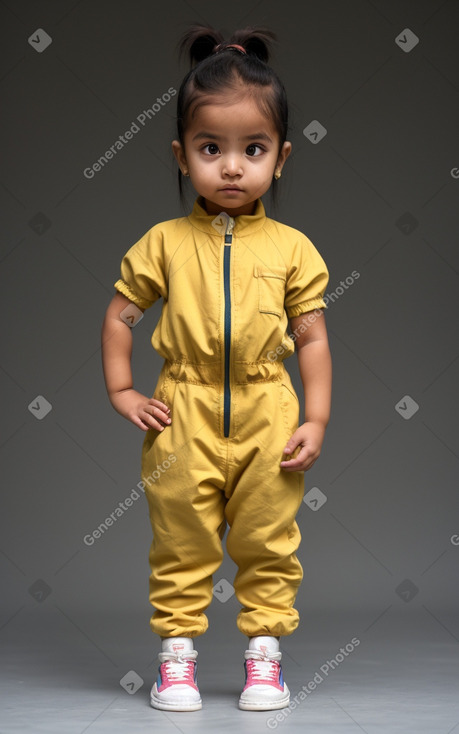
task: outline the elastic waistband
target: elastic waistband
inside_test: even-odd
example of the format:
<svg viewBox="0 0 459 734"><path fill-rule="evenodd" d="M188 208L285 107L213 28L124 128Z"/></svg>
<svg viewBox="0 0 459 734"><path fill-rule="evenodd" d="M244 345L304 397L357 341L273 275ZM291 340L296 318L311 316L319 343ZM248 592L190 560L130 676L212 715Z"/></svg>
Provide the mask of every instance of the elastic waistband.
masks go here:
<svg viewBox="0 0 459 734"><path fill-rule="evenodd" d="M222 383L223 371L221 362L199 364L181 361L171 362L166 360L164 368L169 377L177 381L208 385L218 385ZM263 382L273 382L282 381L286 372L283 362L279 360L275 362L265 362L249 363L241 362L232 365L232 381L238 384L249 384Z"/></svg>

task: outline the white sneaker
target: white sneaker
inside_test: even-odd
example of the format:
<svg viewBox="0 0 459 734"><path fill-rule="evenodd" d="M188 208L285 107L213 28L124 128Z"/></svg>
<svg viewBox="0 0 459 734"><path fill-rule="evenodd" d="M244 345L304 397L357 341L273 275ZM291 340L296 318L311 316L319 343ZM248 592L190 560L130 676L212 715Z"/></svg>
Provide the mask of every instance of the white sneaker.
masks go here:
<svg viewBox="0 0 459 734"><path fill-rule="evenodd" d="M202 708L202 702L197 684L197 651L192 650L185 652L161 652L158 656L160 662L158 678L151 690L150 702L152 707L163 710L176 711L194 711Z"/></svg>
<svg viewBox="0 0 459 734"><path fill-rule="evenodd" d="M239 708L245 710L270 710L283 708L289 705L290 697L289 689L283 679L282 670L280 662L282 656L282 652L270 652L265 648L263 652L258 650L252 649L245 651L245 661L244 665L246 674L245 685L239 700Z"/></svg>

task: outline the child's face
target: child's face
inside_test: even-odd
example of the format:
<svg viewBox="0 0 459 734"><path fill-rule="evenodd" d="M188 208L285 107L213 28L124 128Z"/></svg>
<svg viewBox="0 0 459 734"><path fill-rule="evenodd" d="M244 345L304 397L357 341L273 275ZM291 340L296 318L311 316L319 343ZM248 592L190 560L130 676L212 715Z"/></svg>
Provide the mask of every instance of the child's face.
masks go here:
<svg viewBox="0 0 459 734"><path fill-rule="evenodd" d="M194 188L205 200L207 213L214 214L225 211L232 216L253 213L253 202L270 188L275 171L280 171L291 149L291 143L285 142L279 155L279 136L273 124L261 113L254 100L247 98L222 104L206 104L197 108L186 129L183 146L177 141L173 141L172 148L183 173L188 172Z"/></svg>

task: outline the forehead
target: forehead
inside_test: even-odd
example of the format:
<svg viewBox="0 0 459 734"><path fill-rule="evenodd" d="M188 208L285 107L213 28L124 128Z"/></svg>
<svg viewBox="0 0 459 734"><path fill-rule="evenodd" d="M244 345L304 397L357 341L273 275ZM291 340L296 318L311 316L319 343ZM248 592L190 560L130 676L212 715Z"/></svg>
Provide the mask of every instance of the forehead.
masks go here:
<svg viewBox="0 0 459 734"><path fill-rule="evenodd" d="M279 136L272 121L264 114L253 97L249 96L242 97L235 95L209 95L198 99L189 117L186 133L187 136L194 135L198 132L203 131L216 134L226 137L244 137L257 133L265 133L274 140Z"/></svg>

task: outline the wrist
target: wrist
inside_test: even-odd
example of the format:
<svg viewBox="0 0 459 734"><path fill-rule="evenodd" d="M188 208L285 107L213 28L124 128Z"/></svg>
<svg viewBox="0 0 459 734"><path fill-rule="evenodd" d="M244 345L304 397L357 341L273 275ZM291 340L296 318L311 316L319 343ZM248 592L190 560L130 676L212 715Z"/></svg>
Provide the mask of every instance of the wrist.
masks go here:
<svg viewBox="0 0 459 734"><path fill-rule="evenodd" d="M319 427L325 432L326 429L329 421L323 418L305 418L305 419L304 423L307 424L311 425L312 424L318 427Z"/></svg>
<svg viewBox="0 0 459 734"><path fill-rule="evenodd" d="M109 399L113 406L115 406L115 405L124 394L128 393L134 389L131 387L125 387L127 388L123 388L115 390L108 391L108 395Z"/></svg>

